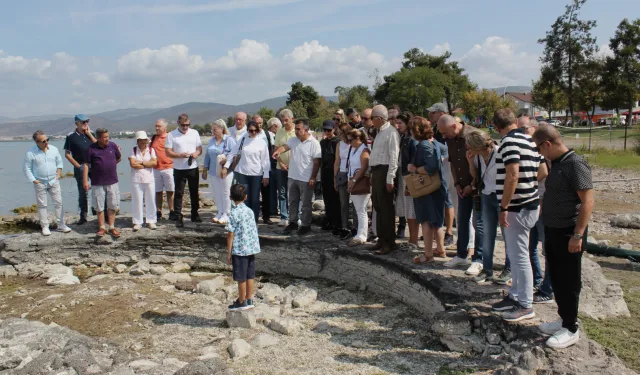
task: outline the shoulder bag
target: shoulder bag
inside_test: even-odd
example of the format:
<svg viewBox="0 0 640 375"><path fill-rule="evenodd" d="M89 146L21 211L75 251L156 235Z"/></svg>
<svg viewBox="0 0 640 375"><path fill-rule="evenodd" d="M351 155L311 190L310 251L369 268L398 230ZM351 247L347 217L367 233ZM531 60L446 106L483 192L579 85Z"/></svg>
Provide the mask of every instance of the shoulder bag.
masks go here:
<svg viewBox="0 0 640 375"><path fill-rule="evenodd" d="M229 168L228 167L228 171L234 171L238 164L241 158L241 153L243 146L243 144L246 138L244 137L243 137L239 146L237 154L235 155L233 160Z"/></svg>
<svg viewBox="0 0 640 375"><path fill-rule="evenodd" d="M439 173L434 173L433 175L417 173L412 173L404 177L405 184L409 191L410 196L413 198L418 198L433 193L441 187L441 181ZM432 143L433 147L439 162L441 164L440 153L438 146Z"/></svg>
<svg viewBox="0 0 640 375"><path fill-rule="evenodd" d="M370 194L371 190L370 177L365 173L352 187L350 191L349 191L351 195L363 195ZM347 171L349 171L350 163L349 157L347 160ZM360 169L355 171L354 176L359 173ZM360 147L367 147L363 143Z"/></svg>

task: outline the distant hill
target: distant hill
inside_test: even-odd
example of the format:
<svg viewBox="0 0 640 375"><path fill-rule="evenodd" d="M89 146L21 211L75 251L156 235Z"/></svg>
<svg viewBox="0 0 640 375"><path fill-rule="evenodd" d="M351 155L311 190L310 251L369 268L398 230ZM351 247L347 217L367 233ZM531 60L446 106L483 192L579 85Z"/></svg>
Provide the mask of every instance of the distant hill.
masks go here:
<svg viewBox="0 0 640 375"><path fill-rule="evenodd" d="M527 93L531 92L532 88L531 86L507 86L506 88L506 92ZM495 91L499 95L503 95L505 91L505 87L500 87L496 88L490 88L489 90Z"/></svg>
<svg viewBox="0 0 640 375"><path fill-rule="evenodd" d="M130 108L125 109L120 109L99 113L92 115L88 116L95 116L103 118L114 121L122 120L133 117L138 116L149 114L158 111L158 109L146 109Z"/></svg>
<svg viewBox="0 0 640 375"><path fill-rule="evenodd" d="M32 122L45 121L56 120L64 118L73 118L73 115L67 114L48 114L50 115L33 116L29 116L17 118L0 117L0 122L22 123L27 122Z"/></svg>

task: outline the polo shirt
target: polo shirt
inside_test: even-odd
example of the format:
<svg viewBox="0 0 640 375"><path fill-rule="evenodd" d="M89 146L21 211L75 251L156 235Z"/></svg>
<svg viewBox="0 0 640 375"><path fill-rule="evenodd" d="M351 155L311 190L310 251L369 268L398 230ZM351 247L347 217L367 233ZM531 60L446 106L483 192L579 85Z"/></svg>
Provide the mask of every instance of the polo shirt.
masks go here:
<svg viewBox="0 0 640 375"><path fill-rule="evenodd" d="M89 165L91 173L90 172L92 186L102 186L111 185L118 183L117 162L121 157L121 153L116 143L110 142L103 148L96 143L90 145L85 156L85 163Z"/></svg>
<svg viewBox="0 0 640 375"><path fill-rule="evenodd" d="M155 151L157 159L157 165L153 168L159 170L164 170L168 169L173 168L173 159L167 156L165 151L166 139L168 137L168 133L166 133L162 136L154 135L152 140L151 146Z"/></svg>
<svg viewBox="0 0 640 375"><path fill-rule="evenodd" d="M292 127L291 131L287 131L284 126L278 130L275 137L275 147L279 147L287 143L288 139L295 138L295 129ZM277 158L285 165L289 165L290 155L288 151L280 154ZM277 169L281 169L280 167L280 163L277 164Z"/></svg>
<svg viewBox="0 0 640 375"><path fill-rule="evenodd" d="M321 149L320 144L316 139L310 136L303 142L296 137L290 138L287 142L287 144L290 149L290 159L288 177L289 178L297 181L308 182L311 178L313 170L314 159L321 159Z"/></svg>
<svg viewBox="0 0 640 375"><path fill-rule="evenodd" d="M516 188L508 207L509 211L519 212L522 208L533 209L538 207L539 201L537 175L539 166L543 159L540 154L536 151L536 146L531 137L521 129L514 129L502 138L496 157L496 193L499 202L502 198L506 174L506 166L515 163L519 163L519 174Z"/></svg>
<svg viewBox="0 0 640 375"><path fill-rule="evenodd" d="M70 152L72 157L80 164L83 164L85 161L85 156L89 147L93 143L87 135L78 133L77 131L73 131L66 136L65 142L63 148L66 151Z"/></svg>
<svg viewBox="0 0 640 375"><path fill-rule="evenodd" d="M201 147L202 144L199 132L189 127L187 133L183 134L177 129L171 131L167 137L165 147L167 149L171 148L173 152L178 154L185 153L193 154L197 151L197 147ZM173 167L177 170L185 170L198 168L197 160L193 160L191 165L188 164L188 158L173 158Z"/></svg>

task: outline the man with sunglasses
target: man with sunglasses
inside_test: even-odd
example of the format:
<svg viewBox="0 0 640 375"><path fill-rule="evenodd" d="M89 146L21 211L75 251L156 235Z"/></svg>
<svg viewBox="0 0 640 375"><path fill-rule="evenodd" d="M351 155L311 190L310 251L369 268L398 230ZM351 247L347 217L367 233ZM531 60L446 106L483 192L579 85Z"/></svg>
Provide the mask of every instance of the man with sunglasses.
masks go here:
<svg viewBox="0 0 640 375"><path fill-rule="evenodd" d="M81 225L87 222L88 206L89 208L88 197L88 193L83 186L83 167L85 160L85 156L88 150L89 146L97 141L90 129L89 124L90 119L83 114L77 114L74 119L76 129L67 135L65 141L63 148L65 151L65 158L71 163L74 168L74 177L76 181L78 192L78 203L80 211L80 220L75 224Z"/></svg>
<svg viewBox="0 0 640 375"><path fill-rule="evenodd" d="M336 152L340 139L335 133L335 123L331 120L324 120L323 125L324 138L320 143L322 157L321 160L321 179L323 195L325 206L326 220L322 228L324 230L328 230L341 229L340 198L338 192L334 187L334 167L336 156Z"/></svg>
<svg viewBox="0 0 640 375"><path fill-rule="evenodd" d="M166 140L165 151L168 156L174 159L173 162L175 188L174 199L174 208L178 227L184 227L184 223L182 211L183 198L185 186L188 183L191 207L191 221L198 223L203 222L198 213L199 203L199 176L197 159L202 152L202 143L199 133L195 130L190 128L190 120L187 114L181 114L178 118L178 128L169 133Z"/></svg>
<svg viewBox="0 0 640 375"><path fill-rule="evenodd" d="M355 108L348 108L346 112L346 115L350 126L355 129L359 129L363 127L362 119L357 109Z"/></svg>
<svg viewBox="0 0 640 375"><path fill-rule="evenodd" d="M55 146L49 144L49 139L43 131L38 130L33 135L33 139L35 144L26 154L24 161L24 172L28 180L33 184L36 194L36 198L40 225L44 236L50 236L50 231L47 210L47 194L49 194L54 203L56 215L58 222L58 230L64 233L68 233L72 230L65 224L60 185L59 180L61 176L63 167L62 158L58 150Z"/></svg>

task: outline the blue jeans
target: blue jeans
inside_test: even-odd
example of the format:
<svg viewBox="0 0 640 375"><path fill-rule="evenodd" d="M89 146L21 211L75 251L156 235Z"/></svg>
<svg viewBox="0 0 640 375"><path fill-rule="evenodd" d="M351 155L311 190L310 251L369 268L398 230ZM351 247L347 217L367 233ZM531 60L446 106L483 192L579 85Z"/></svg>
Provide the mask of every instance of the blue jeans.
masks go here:
<svg viewBox="0 0 640 375"><path fill-rule="evenodd" d="M234 178L238 184L241 184L245 186L247 196L246 205L253 210L255 219L257 221L259 216L260 206L260 200L259 200L263 176L247 176L237 172L234 173Z"/></svg>
<svg viewBox="0 0 640 375"><path fill-rule="evenodd" d="M483 269L489 273L493 273L493 258L497 233L499 210L499 204L496 193L493 193L489 195L482 194L482 207L481 216L483 224L484 233L483 234ZM504 238L504 230L501 226L502 237Z"/></svg>
<svg viewBox="0 0 640 375"><path fill-rule="evenodd" d="M469 196L467 197L458 197L458 205L457 226L458 230L457 251L457 255L459 258L466 259L468 255L468 246L470 234L470 223L471 216L473 213L473 225L475 229L475 236L474 253L472 257L472 261L477 262L482 262L483 256L483 223L481 217L481 212L473 211L473 197Z"/></svg>
<svg viewBox="0 0 640 375"><path fill-rule="evenodd" d="M74 168L74 177L76 181L78 190L78 203L80 211L80 217L86 219L88 214L88 192L84 189L83 184L83 165L79 168Z"/></svg>
<svg viewBox="0 0 640 375"><path fill-rule="evenodd" d="M544 228L541 217L540 218L530 232L529 243L529 257L532 268L534 281L534 286L543 282L543 276L538 253L538 242L541 241L544 243ZM505 269L512 269L508 255L505 262ZM545 290L551 291L550 280L549 280Z"/></svg>
<svg viewBox="0 0 640 375"><path fill-rule="evenodd" d="M281 220L288 220L289 217L288 212L288 171L277 169L276 172L277 196L280 215Z"/></svg>

